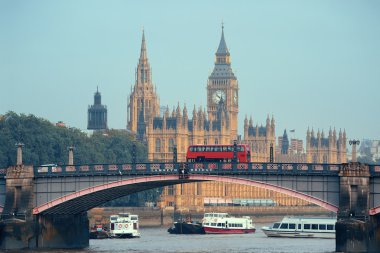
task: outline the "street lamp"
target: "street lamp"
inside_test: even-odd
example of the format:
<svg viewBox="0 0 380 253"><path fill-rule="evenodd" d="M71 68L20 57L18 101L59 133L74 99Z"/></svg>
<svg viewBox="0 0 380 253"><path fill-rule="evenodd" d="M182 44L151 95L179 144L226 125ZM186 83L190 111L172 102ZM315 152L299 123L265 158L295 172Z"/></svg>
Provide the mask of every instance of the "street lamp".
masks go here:
<svg viewBox="0 0 380 253"><path fill-rule="evenodd" d="M349 145L352 145L352 162L357 162L356 153L356 145L359 145L360 143L360 141L358 140L350 140L349 143Z"/></svg>

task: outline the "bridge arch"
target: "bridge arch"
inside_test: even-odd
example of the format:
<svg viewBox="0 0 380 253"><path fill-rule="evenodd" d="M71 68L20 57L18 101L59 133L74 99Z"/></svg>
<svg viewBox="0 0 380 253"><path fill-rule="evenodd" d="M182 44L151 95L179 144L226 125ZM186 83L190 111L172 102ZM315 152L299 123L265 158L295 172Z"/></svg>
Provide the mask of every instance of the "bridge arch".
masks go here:
<svg viewBox="0 0 380 253"><path fill-rule="evenodd" d="M95 186L71 193L41 205L33 209L33 214L77 214L88 210L109 201L126 195L154 188L183 183L210 181L215 181L229 183L234 183L262 188L289 195L300 199L305 200L322 207L333 212L337 212L338 207L323 200L291 189L263 182L247 179L227 176L211 175L195 175L191 174L188 179L179 179L178 175L170 175L150 176L126 179Z"/></svg>

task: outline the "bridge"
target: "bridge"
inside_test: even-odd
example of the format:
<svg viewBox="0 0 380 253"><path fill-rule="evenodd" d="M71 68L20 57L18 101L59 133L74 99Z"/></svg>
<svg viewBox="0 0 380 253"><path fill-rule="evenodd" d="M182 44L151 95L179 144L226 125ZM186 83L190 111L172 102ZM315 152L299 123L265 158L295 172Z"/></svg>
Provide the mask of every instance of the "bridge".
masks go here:
<svg viewBox="0 0 380 253"><path fill-rule="evenodd" d="M184 183L208 181L217 181L242 184L264 188L303 199L337 213L338 221L336 225L336 250L346 252L379 252L380 246L380 219L380 165L366 165L358 163L337 164L265 163L147 163L44 166L30 166L19 163L15 166L0 171L0 204L2 211L0 229L0 249L29 248L80 248L87 247L89 243L87 210L114 199L137 192L164 186Z"/></svg>

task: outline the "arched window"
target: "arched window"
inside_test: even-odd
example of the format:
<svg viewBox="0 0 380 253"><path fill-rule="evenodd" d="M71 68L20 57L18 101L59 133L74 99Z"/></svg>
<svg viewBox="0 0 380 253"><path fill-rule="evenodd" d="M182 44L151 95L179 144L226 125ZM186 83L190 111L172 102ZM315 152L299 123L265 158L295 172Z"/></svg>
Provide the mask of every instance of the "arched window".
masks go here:
<svg viewBox="0 0 380 253"><path fill-rule="evenodd" d="M327 155L325 155L327 154L323 155L323 163L327 163L328 161L327 162L328 158L327 160Z"/></svg>
<svg viewBox="0 0 380 253"><path fill-rule="evenodd" d="M157 153L161 152L161 140L157 138L156 140L155 151Z"/></svg>
<svg viewBox="0 0 380 253"><path fill-rule="evenodd" d="M169 139L169 152L173 152L174 144L174 139L170 138L172 139Z"/></svg>
<svg viewBox="0 0 380 253"><path fill-rule="evenodd" d="M218 139L215 139L214 144L219 144L218 141Z"/></svg>
<svg viewBox="0 0 380 253"><path fill-rule="evenodd" d="M312 160L313 163L317 163L317 155L314 154Z"/></svg>

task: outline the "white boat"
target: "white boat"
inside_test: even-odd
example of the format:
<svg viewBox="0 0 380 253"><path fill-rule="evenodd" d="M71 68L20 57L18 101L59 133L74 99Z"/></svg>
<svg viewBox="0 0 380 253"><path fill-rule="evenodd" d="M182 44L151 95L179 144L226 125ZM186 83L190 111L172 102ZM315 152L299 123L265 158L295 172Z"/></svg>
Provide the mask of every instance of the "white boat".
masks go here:
<svg viewBox="0 0 380 253"><path fill-rule="evenodd" d="M129 213L120 213L117 215L111 215L110 218L110 236L116 238L127 238L140 237L139 228L139 226L138 215L134 215Z"/></svg>
<svg viewBox="0 0 380 253"><path fill-rule="evenodd" d="M252 233L256 230L251 218L248 216L238 217L234 217L227 214L229 213L205 213L202 222L202 226L206 234L235 234Z"/></svg>
<svg viewBox="0 0 380 253"><path fill-rule="evenodd" d="M261 227L262 231L269 237L283 237L306 238L335 238L335 224L338 220L335 218L305 218L289 217L285 217L280 221L275 223L269 227Z"/></svg>

